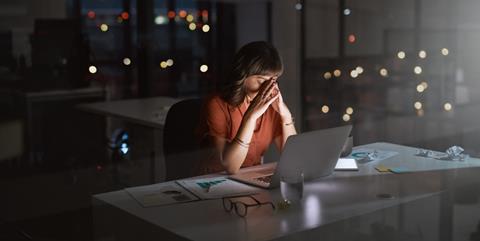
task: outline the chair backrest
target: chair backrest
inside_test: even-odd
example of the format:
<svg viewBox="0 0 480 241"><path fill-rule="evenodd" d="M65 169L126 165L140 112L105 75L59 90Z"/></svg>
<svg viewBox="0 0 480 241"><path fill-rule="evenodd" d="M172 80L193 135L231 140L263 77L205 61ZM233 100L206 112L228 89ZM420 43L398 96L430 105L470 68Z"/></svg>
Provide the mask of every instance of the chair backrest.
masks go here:
<svg viewBox="0 0 480 241"><path fill-rule="evenodd" d="M172 105L167 114L164 128L163 139L163 144L166 169L166 180L173 180L188 177L195 175L196 165L198 165L197 159L198 159L197 155L200 148L196 134L196 129L199 123L202 104L202 99L186 99Z"/></svg>

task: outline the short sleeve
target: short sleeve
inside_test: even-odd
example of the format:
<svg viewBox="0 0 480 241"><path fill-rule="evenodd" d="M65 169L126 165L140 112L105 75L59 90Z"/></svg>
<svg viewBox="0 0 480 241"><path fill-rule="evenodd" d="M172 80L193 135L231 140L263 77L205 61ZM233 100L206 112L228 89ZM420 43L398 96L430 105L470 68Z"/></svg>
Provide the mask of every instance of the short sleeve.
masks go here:
<svg viewBox="0 0 480 241"><path fill-rule="evenodd" d="M217 97L212 99L207 103L206 123L208 128L207 133L211 136L213 136L227 139L228 127L228 114L224 104L223 106L220 99Z"/></svg>

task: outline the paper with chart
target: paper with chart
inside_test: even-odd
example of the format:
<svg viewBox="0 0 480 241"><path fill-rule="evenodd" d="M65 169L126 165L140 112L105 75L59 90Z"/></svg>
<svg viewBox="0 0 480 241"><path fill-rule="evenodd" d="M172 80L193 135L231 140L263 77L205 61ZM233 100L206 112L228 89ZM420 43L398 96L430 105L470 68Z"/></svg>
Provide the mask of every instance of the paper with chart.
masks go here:
<svg viewBox="0 0 480 241"><path fill-rule="evenodd" d="M261 191L261 189L256 187L251 186L231 180L226 177L218 177L214 178L194 179L185 180L181 180L175 181L184 187L201 199L214 199L231 196L235 196L255 194Z"/></svg>
<svg viewBox="0 0 480 241"><path fill-rule="evenodd" d="M174 182L168 182L166 183L161 183L145 186L135 187L131 188L127 188L124 190L128 193L144 207L148 207L165 205L170 204L187 202L191 201L198 200L198 198Z"/></svg>

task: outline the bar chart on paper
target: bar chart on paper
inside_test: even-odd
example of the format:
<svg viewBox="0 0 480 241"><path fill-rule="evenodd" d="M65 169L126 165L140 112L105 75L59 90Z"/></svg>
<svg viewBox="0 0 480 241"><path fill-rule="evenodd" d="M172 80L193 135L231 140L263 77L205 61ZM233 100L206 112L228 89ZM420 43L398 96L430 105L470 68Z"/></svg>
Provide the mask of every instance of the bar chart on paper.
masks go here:
<svg viewBox="0 0 480 241"><path fill-rule="evenodd" d="M231 180L225 177L218 177L214 178L207 178L190 180L180 180L176 181L177 183L185 188L201 199L216 199L231 196L248 195L257 193L261 191L261 189Z"/></svg>
<svg viewBox="0 0 480 241"><path fill-rule="evenodd" d="M226 181L226 179L220 179L218 180L206 181L202 181L195 183L202 188L207 189L211 187Z"/></svg>

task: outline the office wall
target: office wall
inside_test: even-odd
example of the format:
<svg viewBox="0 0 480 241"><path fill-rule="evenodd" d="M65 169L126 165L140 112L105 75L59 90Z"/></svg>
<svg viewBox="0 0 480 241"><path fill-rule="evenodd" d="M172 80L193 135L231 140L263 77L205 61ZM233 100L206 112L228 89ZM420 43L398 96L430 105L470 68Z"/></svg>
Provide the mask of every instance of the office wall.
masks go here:
<svg viewBox="0 0 480 241"><path fill-rule="evenodd" d="M280 86L284 100L287 104L295 119L297 131L301 132L301 125L303 116L301 114L301 87L300 62L301 58L300 45L300 18L299 13L295 8L296 1L292 0L286 1L272 1L272 41L279 51L283 59L284 67L284 72L280 80ZM275 146L272 144L265 154L264 159L265 163L276 161L279 159L279 153Z"/></svg>
<svg viewBox="0 0 480 241"><path fill-rule="evenodd" d="M458 59L458 72L460 75L459 81L463 82L468 85L469 97L474 101L480 100L480 81L478 81L478 76L480 76L480 69L478 65L480 53L480 47L478 44L480 41L480 16L478 13L478 9L480 9L480 1L470 0L461 0L455 10L453 15L456 19L458 32L456 33L457 39L456 37L458 51L455 55Z"/></svg>
<svg viewBox="0 0 480 241"><path fill-rule="evenodd" d="M30 63L30 48L29 35L33 32L34 26L34 19L39 18L66 18L66 0L43 0L39 1L23 0L2 0L0 3L0 31L12 30L13 40L13 54L16 59L22 54L27 58L27 63Z"/></svg>
<svg viewBox="0 0 480 241"><path fill-rule="evenodd" d="M299 13L295 8L296 0L286 0L284 1L272 1L272 27L273 43L278 49L283 58L284 64L284 72L281 78L280 86L284 99L288 105L296 121L297 131L300 127L299 123L302 123L301 108L301 98L302 98L300 89L301 85L300 70L300 17Z"/></svg>
<svg viewBox="0 0 480 241"><path fill-rule="evenodd" d="M393 53L400 49L413 50L413 39L411 34L406 34L401 30L413 30L415 18L415 0L396 1L392 0L364 0L360 1L347 1L346 5L352 12L346 19L346 35L353 33L357 36L355 44L346 44L346 56L375 55L382 54L384 45ZM338 28L339 20L338 1L333 0L317 1L306 1L306 14L307 58L335 57L338 52ZM480 3L468 0L461 1L443 0L422 0L420 10L420 27L426 30L444 31L457 27L457 23L477 28L480 21L472 6ZM440 42L438 35L431 35L421 38L421 46L431 45Z"/></svg>
<svg viewBox="0 0 480 241"><path fill-rule="evenodd" d="M329 57L336 57L338 54L339 43L338 45L339 36L338 31L339 26L338 15L338 0L326 0L324 1L307 1L305 10L306 18L305 34L306 42L306 58Z"/></svg>
<svg viewBox="0 0 480 241"><path fill-rule="evenodd" d="M402 50L408 52L407 61L415 61L418 57L416 51L422 49L426 50L428 56L424 66L431 75L440 77L432 77L426 81L444 82L449 85L456 85L453 91L445 89L439 91L429 103L437 103L439 99L451 99L456 104L461 104L480 101L480 82L476 80L480 74L480 70L477 66L480 49L478 45L480 38L480 18L476 11L480 8L480 2L471 0L456 1L452 0L407 0L403 1L387 0L363 0L361 1L346 1L346 6L351 10L351 14L345 18L345 35L355 34L356 38L355 43L351 44L344 39L346 56L367 58L374 56L386 56L393 59L398 51ZM306 59L334 58L338 56L339 38L339 11L338 1L333 0L317 1L311 0L306 2ZM402 96L409 96L415 93L398 92L392 86L392 102L398 103ZM447 48L451 51L448 58L441 58L440 49ZM419 29L419 35L416 41L414 33L417 21ZM410 101L400 105L412 106Z"/></svg>
<svg viewBox="0 0 480 241"><path fill-rule="evenodd" d="M250 42L255 41L264 40L268 40L268 33L267 6L267 2L248 2L240 2L236 5L236 9L237 42L237 49Z"/></svg>

